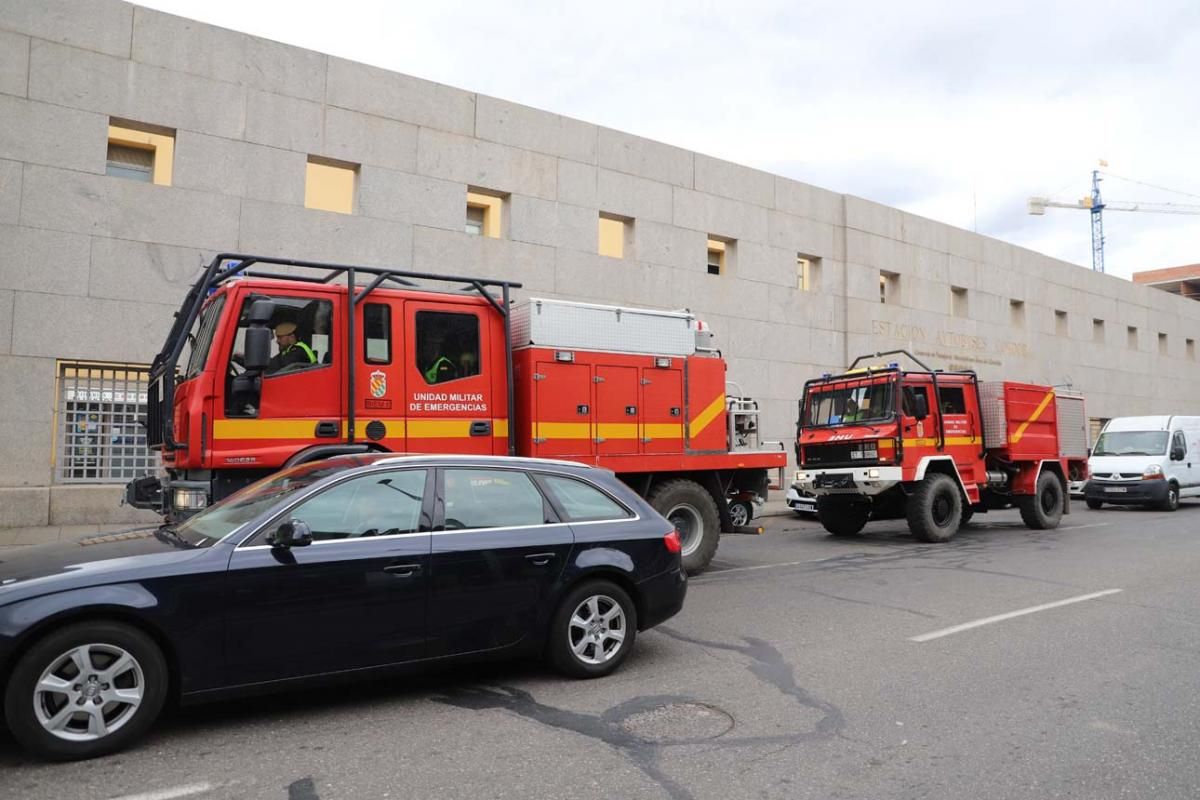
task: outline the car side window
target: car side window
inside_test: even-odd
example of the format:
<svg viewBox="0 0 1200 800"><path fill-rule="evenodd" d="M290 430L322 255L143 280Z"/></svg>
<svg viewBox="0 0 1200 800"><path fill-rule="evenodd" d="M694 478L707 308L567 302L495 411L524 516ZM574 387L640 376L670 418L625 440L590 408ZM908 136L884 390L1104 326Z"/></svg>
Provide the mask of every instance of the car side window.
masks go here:
<svg viewBox="0 0 1200 800"><path fill-rule="evenodd" d="M339 484L305 501L292 510L288 517L303 520L310 527L314 541L365 538L419 532L427 470L406 470L366 475Z"/></svg>
<svg viewBox="0 0 1200 800"><path fill-rule="evenodd" d="M632 516L626 508L593 486L578 480L561 476L541 475L540 479L552 494L570 522L626 519Z"/></svg>
<svg viewBox="0 0 1200 800"><path fill-rule="evenodd" d="M1179 449L1185 456L1187 452L1187 446L1186 439L1181 431L1176 431L1174 435L1173 449Z"/></svg>
<svg viewBox="0 0 1200 800"><path fill-rule="evenodd" d="M906 416L914 416L916 412L916 398L919 396L928 398L927 387L923 386L905 386L902 395L902 413Z"/></svg>
<svg viewBox="0 0 1200 800"><path fill-rule="evenodd" d="M541 493L527 474L519 471L460 468L444 469L444 525L447 530L490 528L542 525L554 520Z"/></svg>
<svg viewBox="0 0 1200 800"><path fill-rule="evenodd" d="M966 406L964 393L962 387L940 387L938 393L940 397L941 407L942 414L966 414Z"/></svg>

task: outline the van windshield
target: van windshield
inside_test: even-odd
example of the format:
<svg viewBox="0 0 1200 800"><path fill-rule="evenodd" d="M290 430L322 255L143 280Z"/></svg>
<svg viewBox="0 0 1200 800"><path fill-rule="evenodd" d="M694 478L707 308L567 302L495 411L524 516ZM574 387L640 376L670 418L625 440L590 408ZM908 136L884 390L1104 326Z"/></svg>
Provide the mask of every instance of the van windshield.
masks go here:
<svg viewBox="0 0 1200 800"><path fill-rule="evenodd" d="M1165 455L1168 438L1167 431L1120 431L1102 433L1098 439L1093 452L1093 456Z"/></svg>

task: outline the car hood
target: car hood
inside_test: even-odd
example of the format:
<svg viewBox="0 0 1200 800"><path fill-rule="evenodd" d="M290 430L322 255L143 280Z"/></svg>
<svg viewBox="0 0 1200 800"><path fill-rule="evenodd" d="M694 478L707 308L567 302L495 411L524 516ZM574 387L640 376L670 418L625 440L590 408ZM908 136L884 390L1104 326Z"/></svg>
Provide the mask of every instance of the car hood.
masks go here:
<svg viewBox="0 0 1200 800"><path fill-rule="evenodd" d="M155 529L151 528L107 533L96 533L57 543L19 548L0 554L0 605L8 602L18 594L25 598L36 584L47 592L95 583L135 578L145 569L150 574L169 564L195 557L209 549L193 547Z"/></svg>
<svg viewBox="0 0 1200 800"><path fill-rule="evenodd" d="M1164 455L1131 455L1129 456L1094 456L1089 459L1088 465L1090 474L1131 473L1137 473L1139 476L1148 465L1153 464L1163 465Z"/></svg>

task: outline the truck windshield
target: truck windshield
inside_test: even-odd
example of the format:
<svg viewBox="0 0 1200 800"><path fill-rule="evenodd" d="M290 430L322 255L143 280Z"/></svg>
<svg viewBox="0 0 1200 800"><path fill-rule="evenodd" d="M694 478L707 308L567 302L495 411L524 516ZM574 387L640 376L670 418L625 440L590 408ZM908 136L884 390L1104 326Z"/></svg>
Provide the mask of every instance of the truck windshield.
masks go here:
<svg viewBox="0 0 1200 800"><path fill-rule="evenodd" d="M214 300L201 314L196 324L195 329L190 335L192 339L191 350L183 380L191 379L200 373L204 368L226 299L224 294Z"/></svg>
<svg viewBox="0 0 1200 800"><path fill-rule="evenodd" d="M1161 455L1165 453L1169 434L1165 431L1120 431L1102 433L1098 439L1092 454L1098 456Z"/></svg>
<svg viewBox="0 0 1200 800"><path fill-rule="evenodd" d="M265 478L244 488L233 495L171 528L172 532L193 546L205 546L215 543L266 511L285 498L329 476L354 466L353 462L335 459L300 465Z"/></svg>
<svg viewBox="0 0 1200 800"><path fill-rule="evenodd" d="M812 427L882 421L891 418L895 412L894 390L895 380L881 383L850 383L827 385L809 388L801 423L805 427Z"/></svg>

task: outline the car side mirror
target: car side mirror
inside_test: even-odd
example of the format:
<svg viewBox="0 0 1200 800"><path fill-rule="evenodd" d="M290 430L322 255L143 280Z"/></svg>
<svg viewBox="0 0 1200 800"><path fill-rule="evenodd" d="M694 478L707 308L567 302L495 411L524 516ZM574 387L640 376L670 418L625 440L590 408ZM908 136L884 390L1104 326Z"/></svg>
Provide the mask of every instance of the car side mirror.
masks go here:
<svg viewBox="0 0 1200 800"><path fill-rule="evenodd" d="M245 339L245 348L244 365L247 371L256 372L261 372L269 365L270 355L270 345L272 338L272 333L269 328L252 326L246 330Z"/></svg>
<svg viewBox="0 0 1200 800"><path fill-rule="evenodd" d="M918 420L923 420L929 416L928 400L925 395L917 394L914 399L914 411L913 416Z"/></svg>
<svg viewBox="0 0 1200 800"><path fill-rule="evenodd" d="M268 537L268 543L273 547L288 548L310 546L313 540L311 530L303 520L293 518L279 525L275 532Z"/></svg>
<svg viewBox="0 0 1200 800"><path fill-rule="evenodd" d="M1185 456L1185 451L1181 448L1174 448L1171 452L1170 460L1176 461L1180 461L1184 460Z"/></svg>

